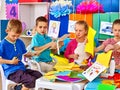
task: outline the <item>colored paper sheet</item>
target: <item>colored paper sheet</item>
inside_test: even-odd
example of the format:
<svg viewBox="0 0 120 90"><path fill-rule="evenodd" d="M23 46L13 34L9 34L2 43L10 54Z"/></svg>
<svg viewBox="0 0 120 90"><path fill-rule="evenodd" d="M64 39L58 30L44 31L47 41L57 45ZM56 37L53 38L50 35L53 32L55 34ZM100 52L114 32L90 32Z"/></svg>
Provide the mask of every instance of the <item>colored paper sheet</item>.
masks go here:
<svg viewBox="0 0 120 90"><path fill-rule="evenodd" d="M83 80L80 78L71 78L68 76L57 76L57 79L62 81L73 82L78 82Z"/></svg>
<svg viewBox="0 0 120 90"><path fill-rule="evenodd" d="M116 86L114 85L104 84L100 84L99 83L98 88L97 90L115 90L116 88Z"/></svg>
<svg viewBox="0 0 120 90"><path fill-rule="evenodd" d="M88 41L87 42L85 47L85 51L89 53L93 56L94 56L94 39L96 32L95 30L90 27L89 28L87 38Z"/></svg>
<svg viewBox="0 0 120 90"><path fill-rule="evenodd" d="M111 60L112 51L110 51L106 53L102 53L98 54L98 55L96 59L96 63L97 62L107 67L109 66L110 58Z"/></svg>
<svg viewBox="0 0 120 90"><path fill-rule="evenodd" d="M88 25L92 27L93 15L91 14L77 14L73 13L75 14L70 14L69 16L69 20L75 20L76 21L81 20L85 20L88 24Z"/></svg>

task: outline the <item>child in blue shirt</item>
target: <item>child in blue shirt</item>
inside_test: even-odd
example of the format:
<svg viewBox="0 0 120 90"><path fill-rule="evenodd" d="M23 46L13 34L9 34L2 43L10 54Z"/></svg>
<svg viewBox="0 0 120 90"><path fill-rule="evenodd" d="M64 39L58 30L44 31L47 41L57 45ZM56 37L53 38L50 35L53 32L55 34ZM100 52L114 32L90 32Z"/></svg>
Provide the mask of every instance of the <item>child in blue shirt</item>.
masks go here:
<svg viewBox="0 0 120 90"><path fill-rule="evenodd" d="M40 72L29 69L26 69L24 65L21 60L22 60L22 55L26 55L24 56L29 57L35 55L35 53L29 53L31 52L25 53L27 52L24 44L22 40L19 39L20 34L21 36L22 30L22 25L20 21L16 19L11 19L8 23L6 31L7 35L1 42L0 45L0 64L2 64L2 67L4 71L4 73L7 79L11 80L17 83L22 83L22 85L21 90L29 90L29 88L34 88L35 86L35 80L42 76L42 74Z"/></svg>

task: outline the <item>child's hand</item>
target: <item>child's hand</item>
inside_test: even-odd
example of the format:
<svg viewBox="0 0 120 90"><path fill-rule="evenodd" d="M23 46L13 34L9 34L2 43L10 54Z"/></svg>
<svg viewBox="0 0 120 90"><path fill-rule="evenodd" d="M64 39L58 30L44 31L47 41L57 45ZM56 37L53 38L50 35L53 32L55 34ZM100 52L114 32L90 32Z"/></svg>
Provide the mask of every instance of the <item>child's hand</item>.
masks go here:
<svg viewBox="0 0 120 90"><path fill-rule="evenodd" d="M114 48L114 46L110 44L109 44L105 47L104 51L107 52L110 50L113 50Z"/></svg>
<svg viewBox="0 0 120 90"><path fill-rule="evenodd" d="M52 41L51 44L50 50L51 49L56 49L57 47L57 43Z"/></svg>
<svg viewBox="0 0 120 90"><path fill-rule="evenodd" d="M17 57L13 57L12 61L11 59L11 64L16 64L14 65L18 64L19 61Z"/></svg>
<svg viewBox="0 0 120 90"><path fill-rule="evenodd" d="M119 69L120 71L120 65L116 65L115 68L115 69Z"/></svg>
<svg viewBox="0 0 120 90"><path fill-rule="evenodd" d="M32 56L39 56L42 51L34 51L32 54Z"/></svg>
<svg viewBox="0 0 120 90"><path fill-rule="evenodd" d="M73 54L73 59L76 59L77 60L79 56L78 54Z"/></svg>

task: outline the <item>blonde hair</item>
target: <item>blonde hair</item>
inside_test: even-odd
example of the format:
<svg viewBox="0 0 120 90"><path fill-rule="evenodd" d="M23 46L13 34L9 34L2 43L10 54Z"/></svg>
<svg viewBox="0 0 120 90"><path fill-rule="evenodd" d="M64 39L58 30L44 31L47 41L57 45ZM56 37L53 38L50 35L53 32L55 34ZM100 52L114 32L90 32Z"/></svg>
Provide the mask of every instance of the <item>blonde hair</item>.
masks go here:
<svg viewBox="0 0 120 90"><path fill-rule="evenodd" d="M74 24L83 25L84 25L84 28L87 32L88 35L88 31L89 27L86 21L81 20L79 21L78 21Z"/></svg>
<svg viewBox="0 0 120 90"><path fill-rule="evenodd" d="M16 19L12 19L8 22L7 29L7 30L14 31L14 32L19 34L22 33L22 24L20 20Z"/></svg>

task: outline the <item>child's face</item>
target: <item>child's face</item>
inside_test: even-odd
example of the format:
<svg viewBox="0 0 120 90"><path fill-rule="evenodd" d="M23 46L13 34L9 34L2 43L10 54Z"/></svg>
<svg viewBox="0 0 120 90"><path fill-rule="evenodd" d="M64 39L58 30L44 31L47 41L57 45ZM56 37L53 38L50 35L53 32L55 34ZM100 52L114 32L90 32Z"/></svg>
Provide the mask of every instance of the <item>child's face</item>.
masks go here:
<svg viewBox="0 0 120 90"><path fill-rule="evenodd" d="M6 30L7 35L8 33L7 38L12 42L14 42L20 37L21 33L20 34L16 33L15 32L10 30Z"/></svg>
<svg viewBox="0 0 120 90"><path fill-rule="evenodd" d="M114 38L115 37L120 38L120 24L114 24L113 29Z"/></svg>
<svg viewBox="0 0 120 90"><path fill-rule="evenodd" d="M43 35L47 33L48 25L46 22L38 22L37 26L36 27L36 31L39 33Z"/></svg>
<svg viewBox="0 0 120 90"><path fill-rule="evenodd" d="M77 38L81 38L86 36L87 32L85 29L84 25L82 25L76 24L75 27L75 33Z"/></svg>

